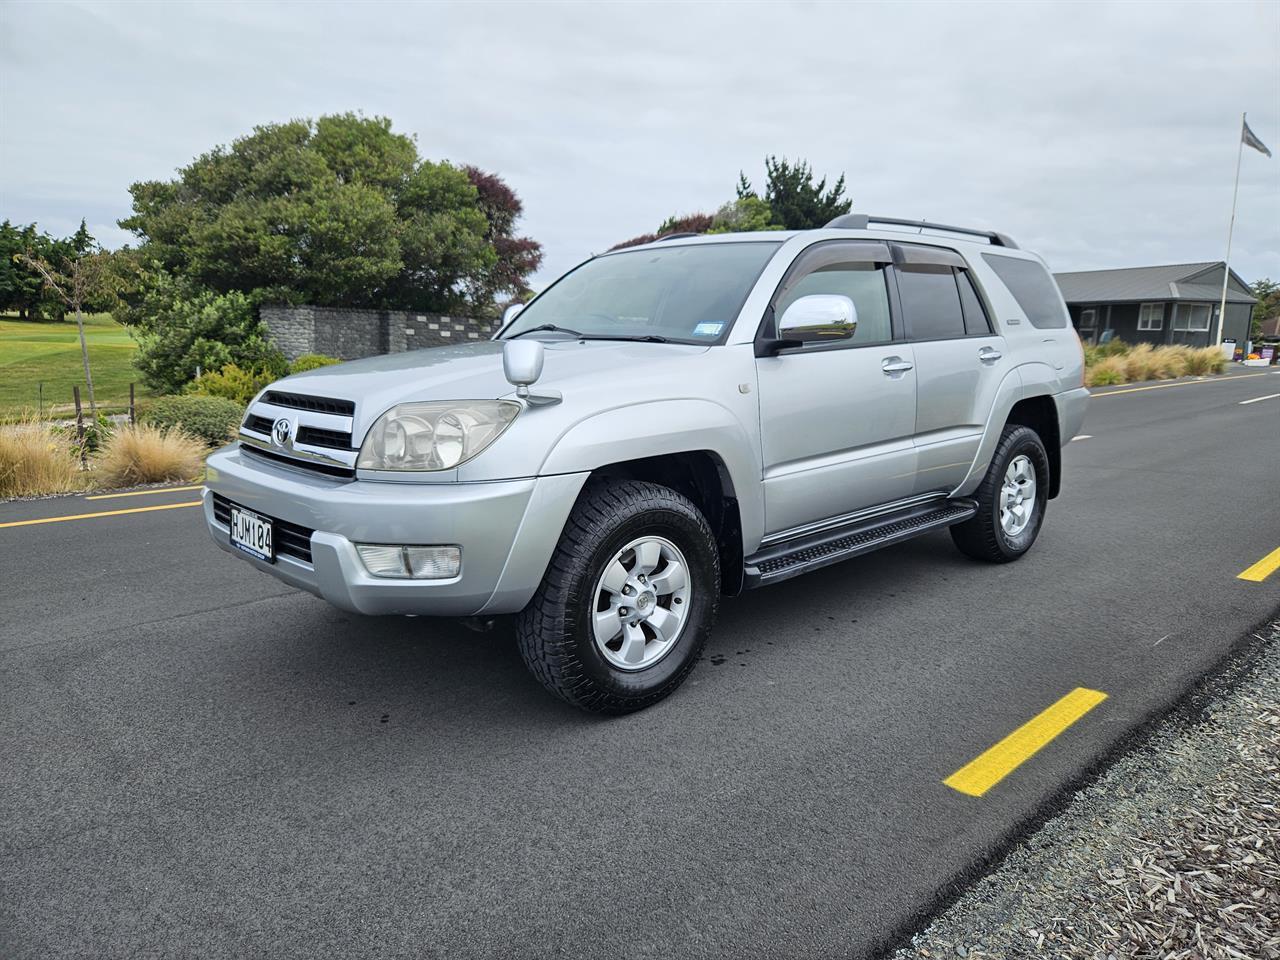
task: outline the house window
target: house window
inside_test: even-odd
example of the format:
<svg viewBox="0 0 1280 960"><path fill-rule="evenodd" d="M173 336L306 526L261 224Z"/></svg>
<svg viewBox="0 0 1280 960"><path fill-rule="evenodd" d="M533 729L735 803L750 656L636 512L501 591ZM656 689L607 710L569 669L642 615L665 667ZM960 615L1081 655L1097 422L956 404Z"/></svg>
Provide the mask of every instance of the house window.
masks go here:
<svg viewBox="0 0 1280 960"><path fill-rule="evenodd" d="M1178 304L1172 328L1176 331L1197 332L1206 332L1210 330L1212 310L1209 304Z"/></svg>
<svg viewBox="0 0 1280 960"><path fill-rule="evenodd" d="M1157 331L1163 329L1163 319L1164 303L1142 303L1140 309L1137 330L1142 331Z"/></svg>

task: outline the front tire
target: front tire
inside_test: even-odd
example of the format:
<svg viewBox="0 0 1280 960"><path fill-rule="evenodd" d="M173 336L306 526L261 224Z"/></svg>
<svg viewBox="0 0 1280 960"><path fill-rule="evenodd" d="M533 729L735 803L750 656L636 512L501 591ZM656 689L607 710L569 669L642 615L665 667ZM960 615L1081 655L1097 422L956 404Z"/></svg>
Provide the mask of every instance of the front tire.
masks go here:
<svg viewBox="0 0 1280 960"><path fill-rule="evenodd" d="M537 592L517 619L518 649L529 669L548 690L577 707L597 713L624 714L652 705L673 692L692 670L714 622L720 593L719 552L707 520L688 499L668 488L645 481L592 481L579 497Z"/></svg>
<svg viewBox="0 0 1280 960"><path fill-rule="evenodd" d="M1031 549L1043 524L1050 480L1049 459L1039 435L1028 426L1006 425L992 458L987 473L974 495L978 502L978 510L974 517L950 528L953 541L961 552L975 559L999 563L1014 561Z"/></svg>

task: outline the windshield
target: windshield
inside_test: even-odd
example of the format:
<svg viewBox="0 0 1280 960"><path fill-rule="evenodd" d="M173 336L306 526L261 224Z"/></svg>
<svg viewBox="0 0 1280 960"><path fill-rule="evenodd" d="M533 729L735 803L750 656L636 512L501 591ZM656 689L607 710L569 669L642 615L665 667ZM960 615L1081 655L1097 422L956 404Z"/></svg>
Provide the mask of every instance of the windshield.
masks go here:
<svg viewBox="0 0 1280 960"><path fill-rule="evenodd" d="M715 343L727 332L759 275L780 244L771 240L682 245L627 251L597 257L578 267L536 298L501 335L504 339L535 331L539 327L551 326L589 338L652 338L690 343Z"/></svg>

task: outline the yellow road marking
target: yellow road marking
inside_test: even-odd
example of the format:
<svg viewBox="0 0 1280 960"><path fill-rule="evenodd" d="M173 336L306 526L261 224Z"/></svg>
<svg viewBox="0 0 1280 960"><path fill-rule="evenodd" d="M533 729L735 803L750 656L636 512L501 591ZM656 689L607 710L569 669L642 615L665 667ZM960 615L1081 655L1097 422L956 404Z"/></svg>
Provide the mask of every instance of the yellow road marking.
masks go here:
<svg viewBox="0 0 1280 960"><path fill-rule="evenodd" d="M1228 377L1208 378L1201 380L1183 381L1175 383L1168 383L1114 390L1103 393L1091 393L1091 398L1097 398L1121 394L1207 383L1216 382L1223 382L1267 375L1265 374L1241 374Z"/></svg>
<svg viewBox="0 0 1280 960"><path fill-rule="evenodd" d="M181 508L200 506L203 501L195 501L115 510L75 515L53 517L0 523L0 528L15 527L115 516Z"/></svg>
<svg viewBox="0 0 1280 960"><path fill-rule="evenodd" d="M1096 706L1108 697L1104 692L1083 688L1076 688L1045 710L947 778L944 783L957 791L971 796L980 797Z"/></svg>
<svg viewBox="0 0 1280 960"><path fill-rule="evenodd" d="M85 496L85 500L90 501L146 495L155 495L201 489L201 485L195 485L164 488L159 488L112 494Z"/></svg>
<svg viewBox="0 0 1280 960"><path fill-rule="evenodd" d="M1280 569L1280 548L1278 548L1239 574L1238 579L1255 582L1261 582L1278 569Z"/></svg>

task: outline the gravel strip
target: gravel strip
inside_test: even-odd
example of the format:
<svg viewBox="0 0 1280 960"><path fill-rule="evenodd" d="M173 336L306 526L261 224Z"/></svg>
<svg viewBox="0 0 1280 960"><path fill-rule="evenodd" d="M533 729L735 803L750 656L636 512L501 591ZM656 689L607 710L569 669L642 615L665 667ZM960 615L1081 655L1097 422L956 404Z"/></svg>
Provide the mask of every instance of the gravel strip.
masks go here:
<svg viewBox="0 0 1280 960"><path fill-rule="evenodd" d="M1065 810L1014 850L893 958L1126 958L1266 960L1280 959L1280 622L1258 637L1264 642L1257 655L1198 715L1167 720L1150 740L1123 758L1071 800Z"/></svg>

